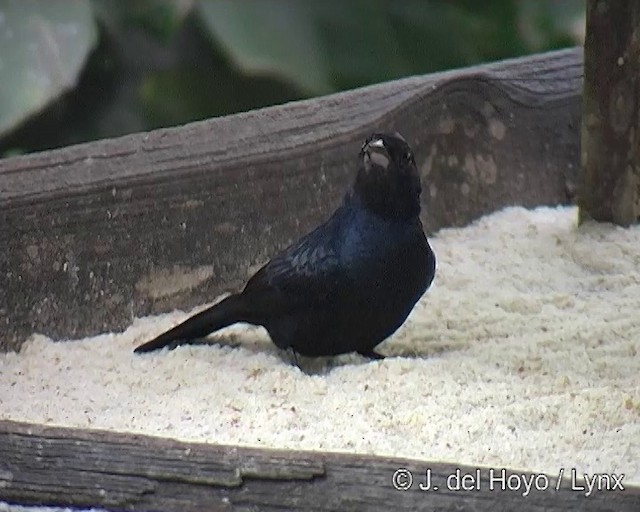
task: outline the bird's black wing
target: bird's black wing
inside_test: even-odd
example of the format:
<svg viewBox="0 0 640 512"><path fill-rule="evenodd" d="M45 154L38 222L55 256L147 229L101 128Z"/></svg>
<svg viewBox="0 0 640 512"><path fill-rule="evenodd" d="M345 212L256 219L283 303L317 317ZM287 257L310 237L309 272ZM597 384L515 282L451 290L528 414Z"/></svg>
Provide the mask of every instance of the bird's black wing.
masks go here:
<svg viewBox="0 0 640 512"><path fill-rule="evenodd" d="M283 312L291 313L305 309L321 307L332 300L335 295L349 286L350 279L341 264L339 252L340 220L338 213L326 223L304 237L295 244L276 256L253 276L246 285L243 295L251 296L267 310L274 313Z"/></svg>

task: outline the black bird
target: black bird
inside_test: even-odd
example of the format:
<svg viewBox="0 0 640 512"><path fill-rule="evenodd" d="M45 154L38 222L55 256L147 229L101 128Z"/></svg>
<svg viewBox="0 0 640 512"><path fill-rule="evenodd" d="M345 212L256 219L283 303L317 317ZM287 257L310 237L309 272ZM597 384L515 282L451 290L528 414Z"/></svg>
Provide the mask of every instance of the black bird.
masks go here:
<svg viewBox="0 0 640 512"><path fill-rule="evenodd" d="M307 356L329 356L352 352L371 358L383 358L373 349L399 328L434 278L436 262L419 218L421 186L413 154L407 142L398 134L375 133L366 140L359 154L357 175L354 184L330 219L273 258L250 279L241 293L234 294L135 349L138 353L186 343L238 322L264 326L276 346Z"/></svg>

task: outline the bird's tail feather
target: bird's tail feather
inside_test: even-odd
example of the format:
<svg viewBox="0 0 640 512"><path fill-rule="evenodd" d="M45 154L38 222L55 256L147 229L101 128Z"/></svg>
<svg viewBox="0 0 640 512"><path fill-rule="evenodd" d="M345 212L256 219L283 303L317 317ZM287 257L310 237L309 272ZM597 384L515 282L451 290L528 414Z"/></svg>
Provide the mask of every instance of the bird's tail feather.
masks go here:
<svg viewBox="0 0 640 512"><path fill-rule="evenodd" d="M242 301L239 295L231 295L220 302L198 313L148 342L141 345L134 349L135 354L158 350L169 345L185 343L200 338L237 322L243 321L242 316Z"/></svg>

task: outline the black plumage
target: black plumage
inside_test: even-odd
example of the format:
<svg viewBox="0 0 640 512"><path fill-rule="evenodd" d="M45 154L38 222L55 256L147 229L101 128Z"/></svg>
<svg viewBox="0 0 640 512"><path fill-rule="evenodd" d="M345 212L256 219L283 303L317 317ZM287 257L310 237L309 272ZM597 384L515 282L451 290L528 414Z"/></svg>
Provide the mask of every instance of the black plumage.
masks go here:
<svg viewBox="0 0 640 512"><path fill-rule="evenodd" d="M276 346L307 356L325 356L356 352L368 357L381 358L374 348L399 328L434 278L436 263L419 218L421 185L411 148L400 135L377 133L367 139L359 154L357 175L353 186L329 220L274 257L251 278L241 293L234 294L135 349L139 353L190 342L237 322L244 322L265 327Z"/></svg>

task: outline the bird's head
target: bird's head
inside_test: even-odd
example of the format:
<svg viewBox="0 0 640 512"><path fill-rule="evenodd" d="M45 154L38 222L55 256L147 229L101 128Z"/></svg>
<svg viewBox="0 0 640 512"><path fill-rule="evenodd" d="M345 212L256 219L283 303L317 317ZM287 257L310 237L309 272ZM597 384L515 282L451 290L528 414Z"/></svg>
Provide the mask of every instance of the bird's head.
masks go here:
<svg viewBox="0 0 640 512"><path fill-rule="evenodd" d="M376 133L367 138L360 152L359 170L354 185L354 192L365 205L373 212L385 218L400 219L407 219L417 217L420 212L420 203L421 185L412 150L400 134Z"/></svg>

